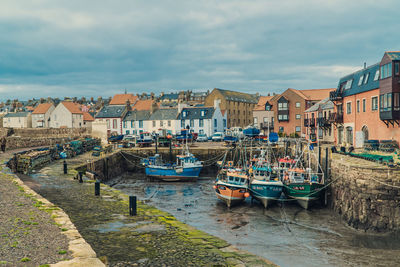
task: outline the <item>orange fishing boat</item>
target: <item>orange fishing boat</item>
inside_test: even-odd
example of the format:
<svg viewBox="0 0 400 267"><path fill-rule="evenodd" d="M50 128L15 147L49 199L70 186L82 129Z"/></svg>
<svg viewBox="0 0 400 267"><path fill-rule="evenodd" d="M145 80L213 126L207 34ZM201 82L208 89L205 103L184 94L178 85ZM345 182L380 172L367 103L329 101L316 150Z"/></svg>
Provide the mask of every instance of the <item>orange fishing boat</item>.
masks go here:
<svg viewBox="0 0 400 267"><path fill-rule="evenodd" d="M244 169L240 168L228 168L224 167L219 173L214 187L217 196L220 200L224 201L229 208L233 205L239 203L243 201L250 196L248 189L249 181L249 177L247 173Z"/></svg>

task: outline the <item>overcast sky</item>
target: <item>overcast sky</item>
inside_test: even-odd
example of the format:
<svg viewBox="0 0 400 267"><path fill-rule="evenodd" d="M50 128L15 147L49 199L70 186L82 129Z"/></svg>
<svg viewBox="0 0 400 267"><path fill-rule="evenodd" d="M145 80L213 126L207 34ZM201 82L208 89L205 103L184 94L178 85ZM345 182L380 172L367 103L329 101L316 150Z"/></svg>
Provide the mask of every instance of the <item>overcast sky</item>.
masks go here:
<svg viewBox="0 0 400 267"><path fill-rule="evenodd" d="M126 90L134 94L153 91L157 93L190 89L195 90L221 88L265 94L269 92L281 92L287 88L308 89L336 87L340 77L361 68L365 61L368 65L378 62L386 50L400 50L399 17L400 1L386 1L356 0L351 1L309 0L195 1L175 1L161 0L157 1L109 0L96 1L68 0L63 1L47 0L0 0L0 99L17 98L79 96L109 96Z"/></svg>

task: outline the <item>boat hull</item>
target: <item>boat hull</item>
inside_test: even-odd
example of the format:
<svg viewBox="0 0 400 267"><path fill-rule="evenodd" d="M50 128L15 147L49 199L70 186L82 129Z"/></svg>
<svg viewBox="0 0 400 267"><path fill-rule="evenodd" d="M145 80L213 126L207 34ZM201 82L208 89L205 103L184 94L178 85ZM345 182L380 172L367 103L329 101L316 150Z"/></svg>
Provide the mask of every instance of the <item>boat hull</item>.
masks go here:
<svg viewBox="0 0 400 267"><path fill-rule="evenodd" d="M283 186L282 182L271 182L255 181L257 182L252 182L250 185L250 194L264 205L265 209L267 207L278 199L279 199L281 195L283 190Z"/></svg>
<svg viewBox="0 0 400 267"><path fill-rule="evenodd" d="M319 200L323 192L322 188L325 186L323 184L315 183L292 183L286 186L285 185L284 191L285 195L289 198L296 199L299 205L303 207L304 209L308 209L318 200Z"/></svg>
<svg viewBox="0 0 400 267"><path fill-rule="evenodd" d="M201 166L197 167L190 167L177 169L175 168L161 168L156 166L152 167L147 166L145 171L147 176L153 177L164 181L186 181L196 179L198 178L202 169L202 167Z"/></svg>
<svg viewBox="0 0 400 267"><path fill-rule="evenodd" d="M243 202L246 198L245 194L247 193L247 189L246 188L227 185L225 184L217 184L216 187L216 194L218 198L219 199L223 201L227 206L229 208L232 206L237 204Z"/></svg>

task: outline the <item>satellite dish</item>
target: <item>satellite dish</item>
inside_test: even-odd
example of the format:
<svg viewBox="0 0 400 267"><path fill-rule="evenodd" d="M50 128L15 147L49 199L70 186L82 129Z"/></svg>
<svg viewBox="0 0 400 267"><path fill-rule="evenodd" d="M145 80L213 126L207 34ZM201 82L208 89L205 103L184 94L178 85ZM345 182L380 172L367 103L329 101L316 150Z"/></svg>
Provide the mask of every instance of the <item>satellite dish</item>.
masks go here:
<svg viewBox="0 0 400 267"><path fill-rule="evenodd" d="M278 134L274 132L271 132L269 135L269 141L272 142L277 142L279 138Z"/></svg>

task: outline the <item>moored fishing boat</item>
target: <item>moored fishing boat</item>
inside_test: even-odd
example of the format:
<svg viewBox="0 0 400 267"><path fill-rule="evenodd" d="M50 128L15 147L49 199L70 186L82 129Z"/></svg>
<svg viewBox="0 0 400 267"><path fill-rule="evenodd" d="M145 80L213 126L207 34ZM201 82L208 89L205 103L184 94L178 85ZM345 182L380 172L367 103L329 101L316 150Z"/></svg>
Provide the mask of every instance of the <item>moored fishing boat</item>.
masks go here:
<svg viewBox="0 0 400 267"><path fill-rule="evenodd" d="M249 189L251 196L261 202L264 206L266 208L272 203L280 198L283 190L283 184L280 180L276 171L277 170L272 169L269 161L268 154L266 154L264 150L262 150L259 158L255 159L250 170L250 180Z"/></svg>
<svg viewBox="0 0 400 267"><path fill-rule="evenodd" d="M293 168L288 170L284 180L285 185L284 190L285 195L289 198L296 199L300 206L301 206L305 209L309 209L321 196L323 192L324 184L324 178L322 173L312 173L310 168L305 169L301 168Z"/></svg>
<svg viewBox="0 0 400 267"><path fill-rule="evenodd" d="M217 197L224 202L229 208L233 205L244 201L250 195L248 191L248 187L249 177L245 169L239 168L223 168L219 173L214 187L216 192Z"/></svg>

